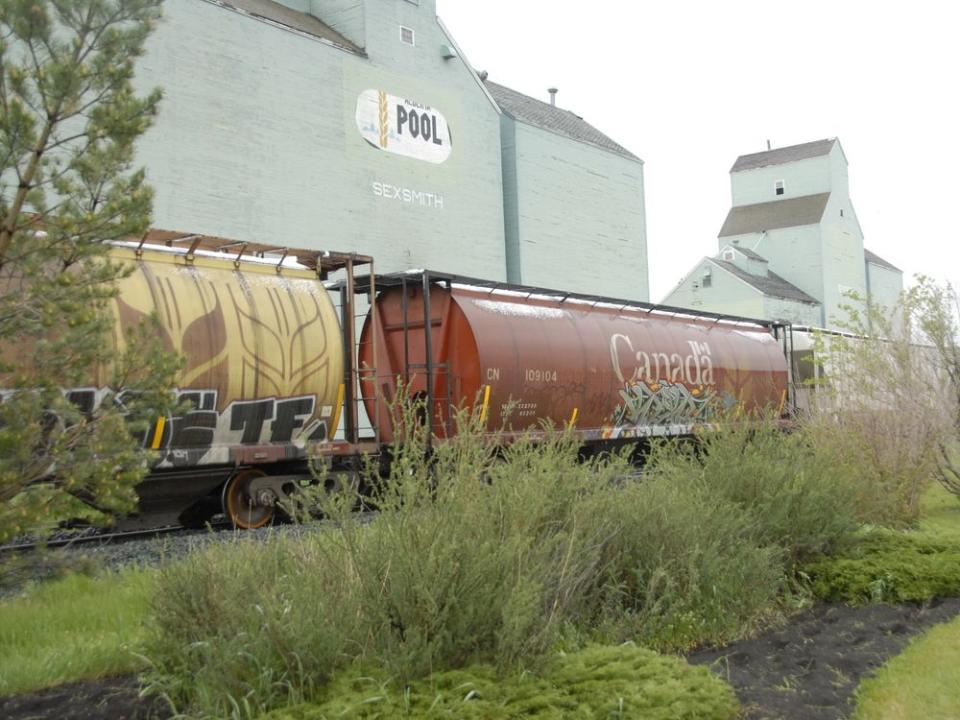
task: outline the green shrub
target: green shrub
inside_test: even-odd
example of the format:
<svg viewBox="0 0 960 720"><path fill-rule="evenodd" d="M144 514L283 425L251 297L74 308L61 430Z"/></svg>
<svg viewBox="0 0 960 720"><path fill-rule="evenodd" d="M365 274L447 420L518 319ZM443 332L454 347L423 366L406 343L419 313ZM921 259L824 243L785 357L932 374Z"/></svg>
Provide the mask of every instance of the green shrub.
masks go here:
<svg viewBox="0 0 960 720"><path fill-rule="evenodd" d="M710 492L702 484L678 482L672 477L656 474L623 488L608 515L618 529L607 545L606 621L602 627L617 640L635 638L659 649L684 649L703 642L719 643L743 632L775 599L783 583L783 554L779 547L759 545L755 539L752 519L740 507Z"/></svg>
<svg viewBox="0 0 960 720"><path fill-rule="evenodd" d="M328 718L363 718L367 719L405 717L431 719L493 720L523 717L543 720L613 718L728 720L737 714L737 702L730 688L704 668L690 666L678 658L666 657L633 646L593 647L557 658L538 676L529 673L500 678L492 667L474 666L461 670L436 672L429 678L406 687L364 676L353 670L334 679L319 702L277 711L266 716L271 720L324 720Z"/></svg>
<svg viewBox="0 0 960 720"><path fill-rule="evenodd" d="M699 490L721 501L735 504L749 515L756 543L781 548L789 564L826 551L855 531L859 524L856 500L862 478L857 468L844 459L843 449L834 443L824 443L802 431L784 433L772 421L731 424L715 432L704 434L696 446L665 443L655 447L648 465L651 473L692 492Z"/></svg>
<svg viewBox="0 0 960 720"><path fill-rule="evenodd" d="M960 542L948 539L940 540L902 532L875 530L864 537L841 556L821 559L803 566L802 571L810 578L812 590L817 597L827 601L868 602L891 602L924 601L939 597L951 597L960 595Z"/></svg>
<svg viewBox="0 0 960 720"><path fill-rule="evenodd" d="M313 697L336 675L356 663L381 670L402 684L445 671L486 663L501 673L539 669L555 648L592 640L633 640L664 650L726 640L745 632L771 611L784 582L787 562L832 544L853 526L844 489L830 488L824 468L809 472L811 447L766 427L749 434L735 429L710 438L699 456L671 443L656 450L650 471L638 478L623 456L612 455L581 461L573 434L561 431L499 449L476 433L476 418L460 416L462 432L453 440L436 444L426 462L425 431L416 420L416 407L401 408L394 426L410 430L391 450L387 478L370 473L367 502L379 511L369 524L352 512L360 500L354 487L326 477L320 492L304 494L333 522L324 530L296 538L279 535L264 545L243 540L198 554L161 572L149 657L154 661L151 684L178 708L219 716L244 717ZM744 458L742 476L728 467L737 457Z"/></svg>
<svg viewBox="0 0 960 720"><path fill-rule="evenodd" d="M438 668L458 668L481 660L505 668L521 662L533 664L558 642L561 630L578 619L596 615L595 589L602 583L604 543L617 532L605 515L617 490L615 479L625 474L625 462L617 457L578 463L576 443L569 434L557 433L538 443L520 441L501 454L474 434L464 433L455 441L437 446L428 465L424 460L422 437L415 435L394 448L389 476L376 484L371 501L380 512L370 525L351 512L357 501L355 491L343 485L320 498L321 507L337 527L299 539L275 538L265 545L245 541L203 552L163 571L155 606L154 639L148 652L155 664L151 685L178 707L192 706L214 715L246 716L307 697L336 671L359 657L401 679L421 677Z"/></svg>

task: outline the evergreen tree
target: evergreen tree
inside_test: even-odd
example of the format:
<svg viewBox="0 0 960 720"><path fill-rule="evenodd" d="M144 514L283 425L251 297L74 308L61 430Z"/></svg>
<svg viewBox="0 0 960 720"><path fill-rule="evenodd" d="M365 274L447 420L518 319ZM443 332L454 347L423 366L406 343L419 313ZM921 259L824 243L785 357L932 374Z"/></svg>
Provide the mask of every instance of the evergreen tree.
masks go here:
<svg viewBox="0 0 960 720"><path fill-rule="evenodd" d="M134 142L152 123L160 98L159 89L139 97L132 86L135 62L160 14L160 0L0 0L0 397L0 542L23 532L37 533L76 513L79 505L99 520L135 508L135 487L147 471L149 458L140 438L159 413L167 411L178 360L159 349L152 327L142 327L126 340L130 349L119 355L112 350L114 325L111 307L118 282L133 269L110 259L110 241L139 236L149 228L152 194L142 170L132 170ZM99 387L95 403L81 402L64 388Z"/></svg>

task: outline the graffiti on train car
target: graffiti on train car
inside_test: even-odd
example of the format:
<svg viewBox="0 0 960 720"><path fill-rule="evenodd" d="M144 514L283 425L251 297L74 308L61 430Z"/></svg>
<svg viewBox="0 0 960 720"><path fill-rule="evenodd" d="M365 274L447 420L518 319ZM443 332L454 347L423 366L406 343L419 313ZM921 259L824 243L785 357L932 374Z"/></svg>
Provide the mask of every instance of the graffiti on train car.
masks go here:
<svg viewBox="0 0 960 720"><path fill-rule="evenodd" d="M614 411L613 426L645 424L656 425L674 424L707 419L716 393L715 389L698 386L691 389L682 384L663 381L650 385L641 381L627 386L618 393L623 401Z"/></svg>
<svg viewBox="0 0 960 720"><path fill-rule="evenodd" d="M643 425L658 426L702 421L708 418L710 410L717 395L711 349L708 342L686 341L690 351L685 355L679 353L651 352L636 349L630 336L617 333L610 338L610 351L614 374L623 385L619 392L620 401L610 419L614 428Z"/></svg>
<svg viewBox="0 0 960 720"><path fill-rule="evenodd" d="M227 461L229 447L240 445L275 444L293 444L300 447L328 439L328 432L334 413L333 405L317 405L316 395L231 401L221 412L217 410L218 390L187 389L177 391L178 406L189 408L178 415L158 419L141 437L141 443L159 452L157 467L183 467L211 461ZM91 415L104 401L111 401L122 409L129 398L128 392L115 393L111 388L82 387L63 390L64 396L84 414ZM207 457L213 450L219 450L219 458ZM0 390L0 401L12 392Z"/></svg>

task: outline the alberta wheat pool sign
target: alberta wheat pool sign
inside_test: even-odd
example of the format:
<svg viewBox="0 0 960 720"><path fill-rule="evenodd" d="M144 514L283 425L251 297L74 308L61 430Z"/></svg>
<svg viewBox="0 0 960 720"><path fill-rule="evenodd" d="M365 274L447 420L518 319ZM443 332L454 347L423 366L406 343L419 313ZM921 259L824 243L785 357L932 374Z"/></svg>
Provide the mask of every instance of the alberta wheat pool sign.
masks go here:
<svg viewBox="0 0 960 720"><path fill-rule="evenodd" d="M356 121L359 132L371 145L381 150L437 164L442 163L449 157L452 149L450 129L444 116L437 110L428 106L375 89L368 89L359 94L356 112Z"/></svg>

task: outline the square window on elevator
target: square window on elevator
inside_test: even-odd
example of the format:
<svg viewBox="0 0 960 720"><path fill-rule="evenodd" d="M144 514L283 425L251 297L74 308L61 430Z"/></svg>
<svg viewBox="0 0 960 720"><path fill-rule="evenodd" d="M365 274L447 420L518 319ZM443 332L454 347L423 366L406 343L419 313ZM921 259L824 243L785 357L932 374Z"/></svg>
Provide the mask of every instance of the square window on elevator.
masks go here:
<svg viewBox="0 0 960 720"><path fill-rule="evenodd" d="M784 180L777 180L775 183L775 195L779 196L783 195L785 191L784 184Z"/></svg>
<svg viewBox="0 0 960 720"><path fill-rule="evenodd" d="M415 45L415 37L414 30L410 28L404 26L400 26L400 38L403 43L413 46Z"/></svg>

